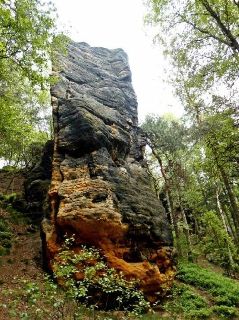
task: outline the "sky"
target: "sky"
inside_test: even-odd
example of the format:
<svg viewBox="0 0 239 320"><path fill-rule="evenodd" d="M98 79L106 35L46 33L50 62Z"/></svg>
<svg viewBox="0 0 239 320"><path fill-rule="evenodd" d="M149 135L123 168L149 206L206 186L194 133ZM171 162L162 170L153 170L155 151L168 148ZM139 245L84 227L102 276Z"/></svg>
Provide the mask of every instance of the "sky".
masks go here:
<svg viewBox="0 0 239 320"><path fill-rule="evenodd" d="M138 112L141 123L148 113L162 115L165 113L173 113L177 116L182 115L183 109L179 101L174 97L172 88L164 81L167 68L168 65L162 54L162 49L157 45L153 45L151 29L145 27L143 21L146 10L143 4L142 0L53 0L57 9L58 15L59 27L68 31L69 35L74 41L81 42L86 42L90 45L103 47L111 49L120 48L124 49L128 55L130 67L132 72L132 80L134 89L138 99Z"/></svg>

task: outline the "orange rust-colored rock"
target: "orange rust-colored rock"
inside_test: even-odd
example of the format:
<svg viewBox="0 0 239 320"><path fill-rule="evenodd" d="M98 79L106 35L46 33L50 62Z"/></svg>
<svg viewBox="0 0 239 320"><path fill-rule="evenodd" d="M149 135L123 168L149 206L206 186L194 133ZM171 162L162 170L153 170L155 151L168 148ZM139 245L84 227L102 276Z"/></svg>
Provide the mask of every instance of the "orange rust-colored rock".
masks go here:
<svg viewBox="0 0 239 320"><path fill-rule="evenodd" d="M123 272L127 279L135 279L140 281L140 287L150 301L154 301L166 288L170 288L175 274L172 255L172 234L164 210L151 188L145 165L143 153L145 146L145 140L141 131L137 126L137 102L131 83L131 76L126 55L121 49L109 50L102 48L92 48L84 43L70 43L68 56L60 58L62 69L59 73L60 80L52 89L53 114L55 135L52 179L49 197L51 213L43 222L43 250L48 268L52 268L52 262L63 242L64 234L75 235L75 250L83 244L98 248L109 266Z"/></svg>

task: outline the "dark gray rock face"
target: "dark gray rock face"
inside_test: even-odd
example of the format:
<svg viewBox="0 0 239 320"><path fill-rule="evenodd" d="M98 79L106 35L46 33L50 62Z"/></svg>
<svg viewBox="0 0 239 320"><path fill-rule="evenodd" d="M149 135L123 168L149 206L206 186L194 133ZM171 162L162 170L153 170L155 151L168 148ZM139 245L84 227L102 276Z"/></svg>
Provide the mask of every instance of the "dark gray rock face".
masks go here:
<svg viewBox="0 0 239 320"><path fill-rule="evenodd" d="M175 272L172 261L172 234L164 211L150 186L149 178L146 172L143 153L146 142L141 130L137 126L137 101L131 82L131 75L126 54L120 49L110 50L103 48L94 48L84 43L70 43L68 56L60 57L61 69L59 73L59 81L51 90L52 97L55 135L52 182L49 194L51 205L51 219L42 223L45 231L45 252L50 267L65 232L76 234L76 245L86 244L93 245L101 250L110 266L124 272L126 277L139 279L141 287L145 294L153 300L156 292L162 292L164 287L170 286Z"/></svg>
<svg viewBox="0 0 239 320"><path fill-rule="evenodd" d="M24 197L27 204L25 208L32 220L38 221L38 222L42 220L44 213L46 210L45 206L47 205L46 201L47 195L51 180L52 166L53 149L54 145L53 141L49 140L46 143L42 151L41 157L39 161L31 170L27 172L26 177L24 184L25 194L24 192Z"/></svg>

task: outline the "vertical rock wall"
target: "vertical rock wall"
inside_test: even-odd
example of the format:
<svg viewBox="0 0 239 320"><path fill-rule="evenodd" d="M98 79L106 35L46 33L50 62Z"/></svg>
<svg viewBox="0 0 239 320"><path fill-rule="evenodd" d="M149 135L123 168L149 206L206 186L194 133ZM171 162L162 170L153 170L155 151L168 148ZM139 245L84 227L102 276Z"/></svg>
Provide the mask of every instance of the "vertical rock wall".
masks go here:
<svg viewBox="0 0 239 320"><path fill-rule="evenodd" d="M95 246L106 258L108 265L122 271L128 279L139 279L141 288L149 299L154 299L155 293L162 292L163 288L171 285L174 274L172 259L172 235L163 209L151 188L148 176L145 169L143 152L145 145L145 139L137 125L137 101L131 82L131 74L126 55L122 49L109 50L104 48L95 48L83 43L70 43L68 56L60 58L61 68L59 75L59 81L51 90L52 97L55 137L52 180L49 195L49 199L51 206L51 216L43 221L44 247L45 258L50 269L55 255L58 249L62 244L64 233L75 234L76 242L79 246L83 244Z"/></svg>

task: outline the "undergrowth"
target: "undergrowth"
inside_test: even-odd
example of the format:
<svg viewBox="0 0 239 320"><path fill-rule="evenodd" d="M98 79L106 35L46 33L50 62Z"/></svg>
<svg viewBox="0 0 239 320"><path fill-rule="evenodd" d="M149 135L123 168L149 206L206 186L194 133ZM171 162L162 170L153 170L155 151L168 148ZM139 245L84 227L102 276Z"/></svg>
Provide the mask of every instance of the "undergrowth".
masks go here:
<svg viewBox="0 0 239 320"><path fill-rule="evenodd" d="M144 298L143 294L139 289L139 283L136 281L129 281L125 279L123 273L119 273L113 268L108 267L101 256L99 251L95 248L82 246L78 253L74 253L74 237L66 240L62 248L56 257L53 265L54 277L61 282L72 298L76 299L89 306L94 305L96 308L106 310L120 310L129 311L136 314L141 314L145 312L149 309L149 304Z"/></svg>
<svg viewBox="0 0 239 320"><path fill-rule="evenodd" d="M206 300L202 296L198 294L194 291L188 286L183 284L174 284L172 291L172 295L170 296L168 300L163 306L164 310L171 314L171 319L206 319L212 314L212 310L208 309L208 304Z"/></svg>
<svg viewBox="0 0 239 320"><path fill-rule="evenodd" d="M44 283L34 282L23 280L19 281L15 290L5 290L5 295L10 298L11 303L7 306L3 304L0 307L7 309L9 319L22 319L20 320L34 319L38 320L45 319L58 319L67 320L90 319L130 319L128 318L137 319L145 312L149 311L149 304L144 298L143 293L139 290L137 281L129 281L125 280L123 274L117 273L115 269L107 267L100 255L99 251L94 248L90 248L82 247L80 252L74 254L74 250L69 250L72 245L73 239L66 239L65 243L55 258L53 265L54 274L52 278L46 277ZM98 310L104 310L110 312L117 310L122 313L122 318L115 317L110 313L105 313L104 318L100 313L94 314ZM82 279L78 279L79 275L83 275Z"/></svg>
<svg viewBox="0 0 239 320"><path fill-rule="evenodd" d="M230 307L239 306L239 286L238 282L222 275L201 267L195 264L188 263L186 264L181 264L179 267L177 278L183 282L194 286L200 289L205 290L212 295L214 300L217 305L224 305Z"/></svg>
<svg viewBox="0 0 239 320"><path fill-rule="evenodd" d="M8 306L0 302L0 307L7 309L8 319L32 320L55 319L69 320L88 319L110 320L121 319L139 319L148 320L165 319L169 320L196 319L239 319L238 309L239 305L239 282L192 263L180 263L178 267L177 280L172 288L171 295L164 301L159 303L160 309L155 309L154 313L145 314L150 308L138 287L137 281L126 281L123 275L108 267L100 255L99 251L94 248L82 246L80 251L74 252L74 238L67 238L64 244L56 256L53 265L54 272L53 277L46 277L43 282L19 280L15 290L5 290L5 295L11 298ZM14 194L2 199L2 203L9 212L9 217L0 217L0 255L8 253L11 247L12 236L11 223L22 221L26 218L11 207L11 202L14 198ZM119 314L115 314L112 310L118 310ZM57 286L56 281L60 283L62 287ZM100 308L107 311L99 312Z"/></svg>
<svg viewBox="0 0 239 320"><path fill-rule="evenodd" d="M177 283L174 285L171 298L163 307L166 311L171 313L172 319L238 319L239 315L238 311L239 301L239 282L204 268L192 263L181 263L178 267L177 279L184 283Z"/></svg>

